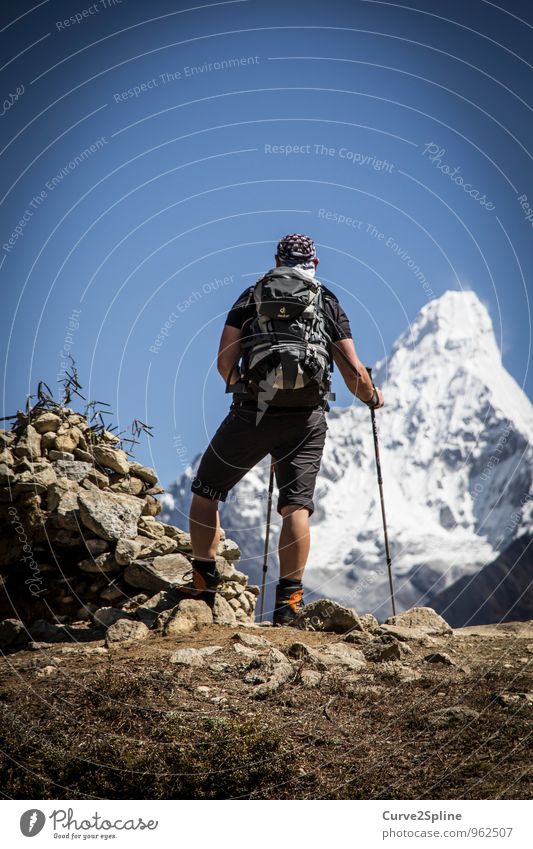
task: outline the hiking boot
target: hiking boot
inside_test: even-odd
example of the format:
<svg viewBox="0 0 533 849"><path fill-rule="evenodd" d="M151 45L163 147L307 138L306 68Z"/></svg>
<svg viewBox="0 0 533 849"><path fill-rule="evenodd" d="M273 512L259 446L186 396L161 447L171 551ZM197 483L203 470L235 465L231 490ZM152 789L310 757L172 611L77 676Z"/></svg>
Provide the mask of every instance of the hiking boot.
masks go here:
<svg viewBox="0 0 533 849"><path fill-rule="evenodd" d="M273 616L273 622L274 626L281 626L298 627L297 621L304 607L303 594L303 586L294 582L292 586L285 586L278 584L276 588L276 593L275 606Z"/></svg>
<svg viewBox="0 0 533 849"><path fill-rule="evenodd" d="M216 561L212 560L207 561L193 559L192 564L192 575L194 587L190 589L190 595L197 600L204 600L212 609L215 599L215 594L220 583L220 579L216 569Z"/></svg>

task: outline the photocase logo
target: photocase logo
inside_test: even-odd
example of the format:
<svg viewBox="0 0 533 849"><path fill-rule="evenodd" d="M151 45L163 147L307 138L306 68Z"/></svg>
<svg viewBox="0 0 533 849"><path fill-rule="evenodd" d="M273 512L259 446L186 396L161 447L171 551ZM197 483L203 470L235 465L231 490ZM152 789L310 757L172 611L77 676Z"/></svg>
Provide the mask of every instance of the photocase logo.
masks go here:
<svg viewBox="0 0 533 849"><path fill-rule="evenodd" d="M30 809L22 814L20 821L20 828L23 835L27 837L32 837L40 833L45 824L46 820L45 814L41 810L35 809Z"/></svg>

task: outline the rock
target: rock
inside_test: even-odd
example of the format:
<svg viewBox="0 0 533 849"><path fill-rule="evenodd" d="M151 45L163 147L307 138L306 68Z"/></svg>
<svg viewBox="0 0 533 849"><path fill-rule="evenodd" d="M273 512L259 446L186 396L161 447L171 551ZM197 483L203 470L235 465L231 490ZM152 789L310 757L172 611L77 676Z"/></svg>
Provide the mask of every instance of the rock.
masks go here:
<svg viewBox="0 0 533 849"><path fill-rule="evenodd" d="M31 624L28 629L32 640L37 641L45 641L49 643L55 642L60 640L64 640L67 633L64 626L53 623L40 619Z"/></svg>
<svg viewBox="0 0 533 849"><path fill-rule="evenodd" d="M4 464L10 467L15 466L15 459L13 453L9 449L5 448L6 449L0 450L0 463Z"/></svg>
<svg viewBox="0 0 533 849"><path fill-rule="evenodd" d="M344 633L353 629L362 630L357 614L353 609L344 607L334 601L322 599L310 603L304 607L297 621L297 627L303 630L318 631L327 631L337 633Z"/></svg>
<svg viewBox="0 0 533 849"><path fill-rule="evenodd" d="M148 551L144 545L143 538L136 537L136 538L129 539L123 538L118 540L115 550L115 558L119 565L124 566L131 564L134 560L141 559Z"/></svg>
<svg viewBox="0 0 533 849"><path fill-rule="evenodd" d="M107 541L97 538L84 538L84 544L87 550L92 556L96 556L105 552L109 550L109 545Z"/></svg>
<svg viewBox="0 0 533 849"><path fill-rule="evenodd" d="M177 547L176 542L169 537L163 536L154 539L146 536L140 536L136 538L140 541L142 540L143 549L140 554L139 559L143 559L147 556L153 557L175 553Z"/></svg>
<svg viewBox="0 0 533 849"><path fill-rule="evenodd" d="M47 665L38 670L35 674L37 678L46 678L51 676L57 673L57 667L53 665Z"/></svg>
<svg viewBox="0 0 533 849"><path fill-rule="evenodd" d="M271 672L266 682L258 684L252 694L254 698L259 699L265 698L278 690L282 685L286 683L293 677L294 673L292 666L285 656L278 649L271 649L266 662Z"/></svg>
<svg viewBox="0 0 533 849"><path fill-rule="evenodd" d="M0 651L10 647L21 646L28 642L29 636L25 626L19 619L5 619L0 622Z"/></svg>
<svg viewBox="0 0 533 849"><path fill-rule="evenodd" d="M203 600L185 599L178 603L167 620L164 627L164 636L173 636L190 633L192 631L213 624L213 614L211 609Z"/></svg>
<svg viewBox="0 0 533 849"><path fill-rule="evenodd" d="M323 675L318 671L303 668L299 674L299 681L304 687L309 688L313 688L319 686L322 681Z"/></svg>
<svg viewBox="0 0 533 849"><path fill-rule="evenodd" d="M106 644L108 647L119 643L131 642L146 639L149 635L149 630L143 622L123 618L118 620L108 627L106 634Z"/></svg>
<svg viewBox="0 0 533 849"><path fill-rule="evenodd" d="M295 642L288 647L287 654L294 659L310 663L318 670L324 671L335 661L330 657L326 657L314 649L300 642Z"/></svg>
<svg viewBox="0 0 533 849"><path fill-rule="evenodd" d="M363 656L367 661L376 663L381 662L400 660L403 656L405 652L404 648L400 642L390 634L385 634L362 646Z"/></svg>
<svg viewBox="0 0 533 849"><path fill-rule="evenodd" d="M161 512L162 508L162 504L157 499L150 495L146 495L144 499L144 504L142 512L142 515L155 517Z"/></svg>
<svg viewBox="0 0 533 849"><path fill-rule="evenodd" d="M375 616L369 613L359 616L359 622L364 632L371 634L378 634L380 627L378 621Z"/></svg>
<svg viewBox="0 0 533 849"><path fill-rule="evenodd" d="M165 531L165 526L161 523L156 521L154 517L148 516L142 516L138 524L138 532L142 535L152 539L158 539L166 536Z"/></svg>
<svg viewBox="0 0 533 849"><path fill-rule="evenodd" d="M55 483L57 479L54 469L51 465L46 465L38 470L32 471L25 471L17 475L15 482L15 494L28 491L34 491L38 493L44 493L48 487Z"/></svg>
<svg viewBox="0 0 533 849"><path fill-rule="evenodd" d="M424 660L429 663L438 663L447 665L452 666L456 665L455 661L452 659L450 655L442 652L434 652L425 656Z"/></svg>
<svg viewBox="0 0 533 849"><path fill-rule="evenodd" d="M198 649L189 648L176 650L170 657L170 663L193 667L201 667L205 665L205 661L204 658L222 650L222 646L209 646Z"/></svg>
<svg viewBox="0 0 533 849"><path fill-rule="evenodd" d="M43 434L47 432L53 432L57 431L61 424L61 417L50 411L44 411L32 422L35 429L39 434Z"/></svg>
<svg viewBox="0 0 533 849"><path fill-rule="evenodd" d="M479 711L460 705L456 706L446 707L435 711L426 717L428 724L434 727L445 727L455 725L465 725L479 718Z"/></svg>
<svg viewBox="0 0 533 849"><path fill-rule="evenodd" d="M428 637L423 629L406 627L395 625L382 624L379 630L381 634L387 634L392 636L403 642L414 641L418 641L422 642L433 639Z"/></svg>
<svg viewBox="0 0 533 849"><path fill-rule="evenodd" d="M251 648L265 648L272 649L272 642L261 636L238 632L233 635L233 639L238 643L242 644Z"/></svg>
<svg viewBox="0 0 533 849"><path fill-rule="evenodd" d="M111 552L104 552L91 559L87 559L80 562L78 566L81 571L87 573L103 573L105 574L119 571L120 568Z"/></svg>
<svg viewBox="0 0 533 849"><path fill-rule="evenodd" d="M224 557L228 561L239 559L241 555L240 550L238 546L234 541L225 539L219 543L217 551L217 555Z"/></svg>
<svg viewBox="0 0 533 849"><path fill-rule="evenodd" d="M77 428L73 427L64 433L58 433L55 438L54 443L55 450L61 453L65 452L72 453L77 448L80 438L81 433Z"/></svg>
<svg viewBox="0 0 533 849"><path fill-rule="evenodd" d="M101 465L121 474L128 474L130 470L130 465L126 454L123 450L100 444L93 445L92 452L95 460Z"/></svg>
<svg viewBox="0 0 533 849"><path fill-rule="evenodd" d="M146 467L136 462L132 462L130 465L130 473L152 486L156 485L158 480L157 475L153 469L149 467Z"/></svg>
<svg viewBox="0 0 533 849"><path fill-rule="evenodd" d="M159 592L155 595L145 600L135 609L135 615L150 628L154 627L158 622L159 615L165 611L169 611L175 608L179 600L177 591L171 590L164 590Z"/></svg>
<svg viewBox="0 0 533 849"><path fill-rule="evenodd" d="M25 457L29 458L30 460L41 456L41 437L33 425L29 424L25 429L16 444L15 451L15 455L20 458Z"/></svg>
<svg viewBox="0 0 533 849"><path fill-rule="evenodd" d="M64 477L79 483L92 471L93 467L90 463L88 463L76 460L58 460L54 465L55 470L58 478Z"/></svg>
<svg viewBox="0 0 533 849"><path fill-rule="evenodd" d="M12 484L15 479L15 474L11 467L4 463L0 463L0 486L8 486Z"/></svg>
<svg viewBox="0 0 533 849"><path fill-rule="evenodd" d="M426 635L445 635L452 634L453 630L443 618L431 608L427 607L415 607L401 613L386 619L384 624L388 625L399 626L423 632Z"/></svg>
<svg viewBox="0 0 533 849"><path fill-rule="evenodd" d="M96 624L108 628L120 619L131 619L131 616L122 610L112 607L101 607L94 612L93 617Z"/></svg>
<svg viewBox="0 0 533 849"><path fill-rule="evenodd" d="M48 488L47 495L47 506L48 510L55 513L58 521L58 526L75 531L79 527L78 514L78 496L79 488L76 482L67 478L60 478Z"/></svg>
<svg viewBox="0 0 533 849"><path fill-rule="evenodd" d="M109 485L109 479L107 475L95 468L93 468L87 476L86 480L100 489L107 489Z"/></svg>
<svg viewBox="0 0 533 849"><path fill-rule="evenodd" d="M123 492L127 494L138 496L140 495L143 489L143 483L138 478L116 474L111 476L110 483L110 490L117 492Z"/></svg>
<svg viewBox="0 0 533 849"><path fill-rule="evenodd" d="M0 429L0 449L4 449L8 448L13 445L16 439L16 435L14 432L3 429Z"/></svg>
<svg viewBox="0 0 533 849"><path fill-rule="evenodd" d="M124 578L128 584L137 588L144 589L153 593L176 586L191 586L189 578L192 574L190 562L182 554L176 553L154 558L153 562L143 561L137 561L127 566L124 572Z"/></svg>
<svg viewBox="0 0 533 849"><path fill-rule="evenodd" d="M361 652L347 644L343 642L330 644L324 648L323 654L333 657L335 663L345 666L351 669L358 670L365 666L365 660L364 656Z"/></svg>
<svg viewBox="0 0 533 849"><path fill-rule="evenodd" d="M507 707L526 706L530 707L533 706L533 692L501 692L495 695L495 700L501 705Z"/></svg>
<svg viewBox="0 0 533 849"><path fill-rule="evenodd" d="M54 462L59 460L74 461L75 455L68 451L52 449L48 453L49 459ZM54 438L54 444L55 442L55 436Z"/></svg>
<svg viewBox="0 0 533 849"><path fill-rule="evenodd" d="M380 670L382 677L392 679L399 682L406 683L418 680L422 677L420 673L409 666L395 661L388 662L384 662Z"/></svg>
<svg viewBox="0 0 533 849"><path fill-rule="evenodd" d="M137 532L137 523L141 514L142 502L133 496L115 494L107 492L103 493L94 486L89 490L80 492L78 497L81 521L91 531L104 539L111 541L135 537Z"/></svg>
<svg viewBox="0 0 533 849"><path fill-rule="evenodd" d="M225 598L221 594L217 592L215 596L213 608L213 620L214 624L229 626L235 626L237 620L233 609Z"/></svg>

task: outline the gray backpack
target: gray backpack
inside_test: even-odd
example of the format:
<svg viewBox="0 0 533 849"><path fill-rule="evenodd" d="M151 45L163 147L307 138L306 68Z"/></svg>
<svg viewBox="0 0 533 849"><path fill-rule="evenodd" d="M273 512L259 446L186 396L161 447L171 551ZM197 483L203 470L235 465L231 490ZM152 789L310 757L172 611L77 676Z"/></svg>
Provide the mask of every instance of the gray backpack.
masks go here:
<svg viewBox="0 0 533 849"><path fill-rule="evenodd" d="M242 361L242 381L232 387L233 391L250 393L261 405L286 406L313 406L335 398L330 391L330 375L332 368L329 336L323 307L324 295L320 282L301 273L297 268L281 266L271 270L254 285L253 292L256 314L241 341Z"/></svg>

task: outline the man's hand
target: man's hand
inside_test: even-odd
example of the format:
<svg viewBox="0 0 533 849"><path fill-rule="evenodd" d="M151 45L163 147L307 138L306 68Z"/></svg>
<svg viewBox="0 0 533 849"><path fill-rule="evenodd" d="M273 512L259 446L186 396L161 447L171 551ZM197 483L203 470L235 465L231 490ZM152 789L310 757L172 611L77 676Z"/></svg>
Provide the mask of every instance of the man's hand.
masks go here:
<svg viewBox="0 0 533 849"><path fill-rule="evenodd" d="M384 400L383 395L380 389L374 387L374 393L372 397L369 401L365 402L369 408L374 409L378 409L384 406Z"/></svg>

